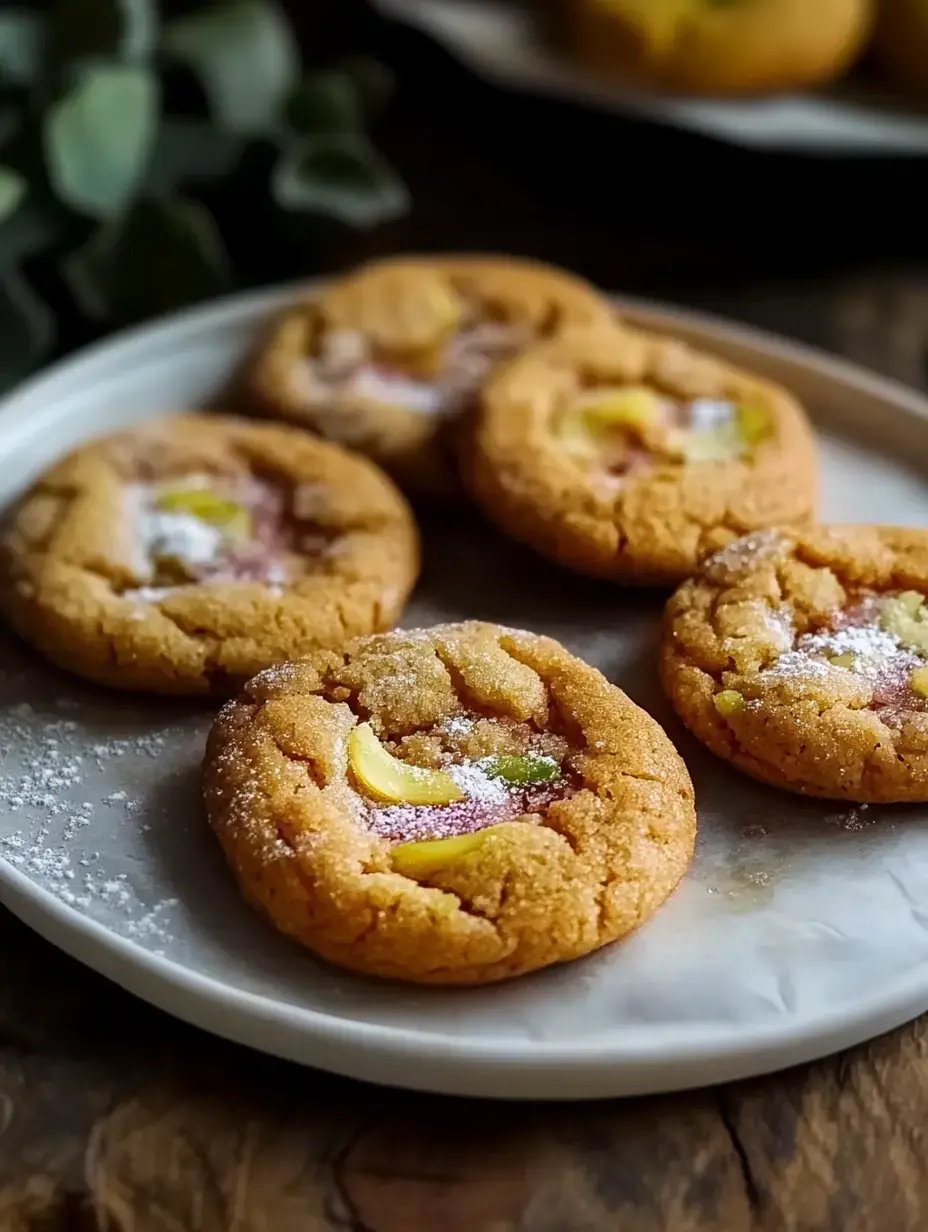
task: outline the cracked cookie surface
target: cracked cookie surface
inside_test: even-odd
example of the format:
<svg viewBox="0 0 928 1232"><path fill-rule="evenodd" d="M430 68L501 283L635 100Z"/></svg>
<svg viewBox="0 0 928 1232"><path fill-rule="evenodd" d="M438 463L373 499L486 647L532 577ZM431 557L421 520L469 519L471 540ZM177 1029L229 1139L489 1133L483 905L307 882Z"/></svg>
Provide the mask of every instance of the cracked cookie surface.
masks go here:
<svg viewBox="0 0 928 1232"><path fill-rule="evenodd" d="M754 529L779 523L804 522L814 514L818 483L814 437L803 410L786 391L669 338L615 325L571 330L558 339L530 350L486 386L474 433L462 446L462 473L474 498L502 529L547 556L579 572L618 581L659 584L674 583L691 573L702 553Z"/></svg>
<svg viewBox="0 0 928 1232"><path fill-rule="evenodd" d="M589 953L637 928L671 893L691 861L696 826L692 787L684 764L659 725L600 674L549 638L471 621L361 639L340 655L323 653L261 674L219 714L210 735L203 771L206 811L246 897L280 929L333 963L388 979L471 984L500 980Z"/></svg>
<svg viewBox="0 0 928 1232"><path fill-rule="evenodd" d="M297 429L193 413L155 420L81 447L42 475L12 511L0 550L0 605L16 630L57 665L92 680L119 688L170 693L232 693L263 667L298 656L318 646L338 646L356 636L393 626L417 577L419 552L416 526L402 496L374 465Z"/></svg>
<svg viewBox="0 0 928 1232"><path fill-rule="evenodd" d="M456 423L471 406L482 383L496 367L539 338L550 337L566 325L608 318L610 310L594 289L573 274L514 258L424 257L380 261L337 280L315 298L284 313L256 353L247 382L256 411L300 423L327 437L370 455L410 491L436 497L458 496L459 488L450 441Z"/></svg>
<svg viewBox="0 0 928 1232"><path fill-rule="evenodd" d="M765 532L739 540L705 562L698 575L684 583L667 605L660 655L663 685L685 723L712 751L760 780L804 794L861 802L928 801L928 576L928 531L854 526Z"/></svg>

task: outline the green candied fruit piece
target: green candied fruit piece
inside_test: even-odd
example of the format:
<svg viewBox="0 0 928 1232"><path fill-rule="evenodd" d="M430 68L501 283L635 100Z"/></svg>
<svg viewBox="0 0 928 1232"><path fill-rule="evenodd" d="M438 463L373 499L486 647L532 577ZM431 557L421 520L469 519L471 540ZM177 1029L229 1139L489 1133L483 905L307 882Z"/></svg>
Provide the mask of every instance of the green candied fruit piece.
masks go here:
<svg viewBox="0 0 928 1232"><path fill-rule="evenodd" d="M912 591L907 591L896 596L883 598L879 604L878 625L886 632L897 637L902 645L916 652L928 655L928 615L922 594Z"/></svg>
<svg viewBox="0 0 928 1232"><path fill-rule="evenodd" d="M479 764L490 779L500 779L513 786L522 786L554 782L562 778L560 768L552 758L535 754L519 755L510 755L501 754L490 756Z"/></svg>
<svg viewBox="0 0 928 1232"><path fill-rule="evenodd" d="M229 536L239 538L249 538L252 531L252 520L249 510L233 501L222 498L208 489L202 488L166 487L158 493L156 502L159 509L165 512L187 514L219 529Z"/></svg>

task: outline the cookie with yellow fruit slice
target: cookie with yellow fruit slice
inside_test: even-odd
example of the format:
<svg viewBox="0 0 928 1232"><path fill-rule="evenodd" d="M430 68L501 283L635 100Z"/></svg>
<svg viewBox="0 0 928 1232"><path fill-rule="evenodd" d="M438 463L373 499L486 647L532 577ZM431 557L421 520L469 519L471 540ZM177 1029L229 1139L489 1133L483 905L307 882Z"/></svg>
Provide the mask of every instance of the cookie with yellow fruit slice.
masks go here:
<svg viewBox="0 0 928 1232"><path fill-rule="evenodd" d="M871 0L711 0L563 0L560 24L571 53L588 67L620 81L696 94L736 95L799 89L833 80L849 67L861 52L872 28L875 6Z"/></svg>
<svg viewBox="0 0 928 1232"><path fill-rule="evenodd" d="M0 607L18 632L60 667L116 688L169 693L234 693L258 670L322 646L329 647L393 625L418 574L418 531L403 496L373 464L298 429L195 413L154 420L80 448L41 476L13 511L0 547Z"/></svg>
<svg viewBox="0 0 928 1232"><path fill-rule="evenodd" d="M361 638L340 655L322 653L262 673L218 715L207 744L203 784L206 812L245 896L282 931L334 964L380 977L434 984L476 984L501 980L589 953L640 926L671 893L691 862L696 826L692 787L685 765L658 724L598 672L546 637L474 622Z"/></svg>
<svg viewBox="0 0 928 1232"><path fill-rule="evenodd" d="M412 492L435 497L458 497L459 489L449 442L456 422L468 409L488 374L533 341L555 334L565 325L609 318L609 306L580 278L559 270L516 258L422 257L385 260L363 267L332 283L326 290L282 314L256 352L247 379L252 410L307 426L324 436L368 454Z"/></svg>
<svg viewBox="0 0 928 1232"><path fill-rule="evenodd" d="M928 531L883 528L824 526L803 531L769 530L737 541L708 559L667 604L660 656L662 681L676 709L693 733L715 753L756 778L802 794L860 802L928 801Z"/></svg>
<svg viewBox="0 0 928 1232"><path fill-rule="evenodd" d="M462 447L462 472L473 497L502 529L547 556L579 572L620 582L675 583L692 572L705 550L767 525L805 521L814 514L817 492L817 462L812 432L802 408L786 391L669 338L615 325L576 330L526 353L486 386L474 431Z"/></svg>

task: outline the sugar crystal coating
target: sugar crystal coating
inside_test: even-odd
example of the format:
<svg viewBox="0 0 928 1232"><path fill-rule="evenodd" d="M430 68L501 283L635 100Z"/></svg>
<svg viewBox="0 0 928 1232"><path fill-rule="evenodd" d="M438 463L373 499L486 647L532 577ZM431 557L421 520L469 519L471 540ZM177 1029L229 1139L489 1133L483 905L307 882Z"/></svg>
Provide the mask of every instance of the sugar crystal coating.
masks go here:
<svg viewBox="0 0 928 1232"><path fill-rule="evenodd" d="M343 654L319 654L260 674L221 713L210 734L204 770L206 812L250 901L258 903L277 926L332 962L381 976L432 983L477 983L505 978L586 953L636 928L671 892L691 859L695 829L692 789L684 765L657 724L598 673L552 641L533 634L474 622L373 636L351 644ZM389 804L369 796L350 771L351 734L366 723L391 757L428 774L439 771L454 780L465 798L442 804ZM512 783L493 773L506 758L558 769L550 782ZM435 860L416 854L444 842ZM393 865L393 851L413 854Z"/></svg>

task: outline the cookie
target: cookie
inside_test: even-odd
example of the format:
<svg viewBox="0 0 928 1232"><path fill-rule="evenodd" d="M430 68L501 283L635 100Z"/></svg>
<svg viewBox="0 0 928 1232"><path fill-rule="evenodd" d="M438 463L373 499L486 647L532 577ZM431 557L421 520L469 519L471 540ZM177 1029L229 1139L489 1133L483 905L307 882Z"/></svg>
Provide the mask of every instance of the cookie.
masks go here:
<svg viewBox="0 0 928 1232"><path fill-rule="evenodd" d="M458 483L448 442L451 426L471 403L482 382L495 367L538 338L556 333L564 324L606 318L610 311L592 287L571 275L545 266L509 258L419 258L382 261L365 267L336 282L318 296L284 313L256 354L247 382L252 407L261 413L307 425L324 436L367 453L412 492L441 498L458 494Z"/></svg>
<svg viewBox="0 0 928 1232"><path fill-rule="evenodd" d="M204 769L205 809L245 895L275 926L334 964L381 977L435 984L475 984L500 980L586 954L638 928L672 892L691 861L696 827L692 787L684 764L658 724L595 670L546 637L473 622L360 639L341 656L322 654L260 674L218 717L208 740Z"/></svg>
<svg viewBox="0 0 928 1232"><path fill-rule="evenodd" d="M918 92L928 92L928 6L924 0L881 0L873 46L873 58L887 80L907 90Z"/></svg>
<svg viewBox="0 0 928 1232"><path fill-rule="evenodd" d="M415 524L402 496L374 465L297 429L206 415L184 415L159 419L84 446L41 476L13 513L0 548L0 605L16 630L57 665L92 680L118 688L170 693L234 693L258 670L321 646L335 647L356 636L393 626L418 573L418 542Z"/></svg>
<svg viewBox="0 0 928 1232"><path fill-rule="evenodd" d="M682 585L667 607L660 656L663 685L685 723L713 752L764 782L809 795L860 802L928 801L928 531L853 526L816 528L800 532L767 531L738 541L707 561L696 576Z"/></svg>
<svg viewBox="0 0 928 1232"><path fill-rule="evenodd" d="M521 356L485 388L475 429L462 448L462 473L473 497L501 528L543 554L582 573L622 582L673 583L690 574L704 551L760 527L809 519L816 505L817 467L812 433L802 409L786 391L670 339L622 327L574 330Z"/></svg>
<svg viewBox="0 0 928 1232"><path fill-rule="evenodd" d="M627 82L698 94L735 95L798 89L833 80L849 67L863 49L873 23L873 0L734 0L724 3L713 0L565 0L562 27L572 55L590 68Z"/></svg>

